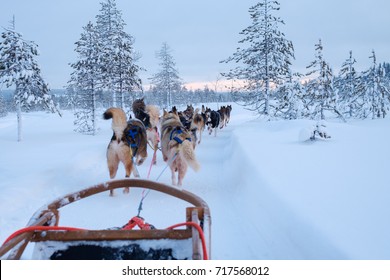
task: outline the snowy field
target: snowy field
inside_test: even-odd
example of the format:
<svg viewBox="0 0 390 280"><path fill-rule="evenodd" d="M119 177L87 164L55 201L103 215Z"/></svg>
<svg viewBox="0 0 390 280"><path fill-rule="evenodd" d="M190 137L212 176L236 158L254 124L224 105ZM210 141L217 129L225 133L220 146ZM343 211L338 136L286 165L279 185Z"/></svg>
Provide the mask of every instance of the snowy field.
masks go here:
<svg viewBox="0 0 390 280"><path fill-rule="evenodd" d="M390 158L390 119L341 122L337 120L328 120L327 129L332 139L304 142L299 140L300 131L316 123L308 120L264 122L237 105L233 104L231 121L226 128L218 131L217 137L204 134L203 141L195 150L202 169L197 173L190 170L184 180L184 188L203 198L210 206L212 218L212 259L234 259L390 259L390 178L389 174ZM105 156L107 144L111 137L111 121L99 120L100 131L96 137L73 133L73 114L65 111L62 118L57 115L41 112L23 113L23 142L17 142L16 114L12 114L0 119L0 240L1 244L13 232L25 226L33 213L42 206L61 196L109 180ZM123 225L136 214L142 190L132 190L128 196L117 190L115 197L109 197L107 192L63 208L59 225L96 229L101 229ZM174 203L161 194L152 191L144 202L141 216L159 229L185 220L185 205ZM150 179L156 179L165 166L160 152L157 165L152 168ZM138 168L142 178L146 178L150 164L151 152L145 163ZM170 184L170 172L169 168L160 178L161 182ZM117 178L124 178L124 170L121 165ZM211 108L216 109L217 105L212 103Z"/></svg>

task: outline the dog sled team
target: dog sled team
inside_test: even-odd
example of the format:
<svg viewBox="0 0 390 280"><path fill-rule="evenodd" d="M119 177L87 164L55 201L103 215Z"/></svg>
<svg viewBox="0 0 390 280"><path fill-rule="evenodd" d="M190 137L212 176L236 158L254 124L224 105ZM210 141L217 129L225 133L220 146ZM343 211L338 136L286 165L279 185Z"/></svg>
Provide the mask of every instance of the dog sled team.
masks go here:
<svg viewBox="0 0 390 280"><path fill-rule="evenodd" d="M195 154L196 147L201 143L203 131L207 128L209 134L217 135L217 130L225 127L230 122L231 105L221 107L217 110L213 110L204 106L194 109L193 105L188 105L184 111L178 111L176 105L169 111L163 110L162 116L158 107L154 105L146 105L143 98L133 101L132 108L134 119L131 115L128 120L124 111L119 108L109 108L103 113L103 118L107 120L112 118L112 125L113 135L107 148L107 162L110 178L114 180L120 163L124 165L126 171L125 176L129 178L132 172L134 177L140 177L134 165L141 165L145 160L148 155L148 144L153 152L152 164L157 164L157 151L161 149L163 160L169 165L171 172L172 185L182 187L184 177L187 171L189 165L195 172L199 170L200 166ZM128 188L123 191L128 193ZM112 189L110 195L114 194Z"/></svg>

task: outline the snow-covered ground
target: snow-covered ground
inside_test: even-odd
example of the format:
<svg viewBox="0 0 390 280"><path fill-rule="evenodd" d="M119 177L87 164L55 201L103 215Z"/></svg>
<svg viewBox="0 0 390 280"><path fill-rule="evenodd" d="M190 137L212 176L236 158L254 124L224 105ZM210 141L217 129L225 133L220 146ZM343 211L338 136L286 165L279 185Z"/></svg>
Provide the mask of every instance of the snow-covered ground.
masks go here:
<svg viewBox="0 0 390 280"><path fill-rule="evenodd" d="M327 129L332 139L304 142L299 140L300 131L316 123L308 120L264 122L255 117L241 107L233 104L231 121L226 128L218 131L217 137L204 134L203 140L196 151L202 169L197 173L190 169L184 181L184 188L203 198L210 206L212 218L212 259L390 259L390 179L389 175L390 157L390 119L342 122L330 120L327 124ZM23 142L17 142L16 116L12 114L0 119L0 244L11 234L26 225L31 216L38 208L59 197L109 179L105 156L107 144L111 137L111 121L99 120L100 131L96 137L73 133L73 114L65 111L62 118L57 115L41 112L23 114ZM142 190L134 189L128 196L117 190L115 197L109 197L107 193L100 194L65 207L61 213L60 225L97 229L121 226L136 214ZM144 202L141 216L158 228L164 228L185 219L184 205L156 192L151 192ZM159 152L157 165L152 168L150 179L155 180L166 166ZM146 178L151 160L150 155L145 163L138 168L142 178ZM168 168L160 178L160 182L170 184L170 172ZM121 165L117 178L124 178L124 170ZM211 109L217 109L217 104L211 104Z"/></svg>

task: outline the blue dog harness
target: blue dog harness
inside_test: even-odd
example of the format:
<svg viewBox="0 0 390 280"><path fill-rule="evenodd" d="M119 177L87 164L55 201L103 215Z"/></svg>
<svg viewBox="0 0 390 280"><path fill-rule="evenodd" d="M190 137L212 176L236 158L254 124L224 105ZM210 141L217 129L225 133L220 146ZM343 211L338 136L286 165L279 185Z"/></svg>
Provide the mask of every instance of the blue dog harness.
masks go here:
<svg viewBox="0 0 390 280"><path fill-rule="evenodd" d="M127 137L126 138L128 143L131 147L135 148L139 147L138 146L136 142L135 144L136 137L138 133L138 129L134 128L133 128L129 130L126 136L129 136ZM132 142L128 139L128 137L132 139L134 142L134 143L130 143Z"/></svg>
<svg viewBox="0 0 390 280"><path fill-rule="evenodd" d="M134 157L135 156L136 156L138 151L139 145L141 140L139 136L137 140L137 136L139 133L139 128L136 126L134 126L134 127L128 130L126 135L126 139L127 143L133 151L132 153Z"/></svg>
<svg viewBox="0 0 390 280"><path fill-rule="evenodd" d="M178 127L174 128L171 132L170 136L170 140L175 140L178 144L182 144L183 142L183 141L187 140L191 142L191 138L189 137L188 137L183 140L178 137L178 135L182 134L183 132L182 128L181 127Z"/></svg>

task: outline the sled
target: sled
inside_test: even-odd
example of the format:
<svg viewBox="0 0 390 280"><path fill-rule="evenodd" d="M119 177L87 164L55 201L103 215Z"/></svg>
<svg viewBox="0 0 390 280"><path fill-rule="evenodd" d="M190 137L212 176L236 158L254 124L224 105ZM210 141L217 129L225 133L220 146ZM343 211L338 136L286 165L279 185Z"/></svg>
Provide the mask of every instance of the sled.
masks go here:
<svg viewBox="0 0 390 280"><path fill-rule="evenodd" d="M26 227L10 236L0 248L0 259L26 259L57 260L62 259L75 260L83 259L87 260L114 259L132 260L151 259L206 259L210 257L211 220L209 208L206 202L191 192L174 188L167 185L148 180L134 179L124 179L111 181L90 187L80 191L62 197L43 207L34 214ZM187 202L193 206L185 208L185 222L173 226L165 229L156 229L137 216L131 219L126 227L100 230L92 230L73 228L59 226L60 208L95 194L125 187L134 188L140 188L157 191ZM29 242L34 245L33 256L29 257L22 256ZM137 225L141 229L134 229Z"/></svg>

